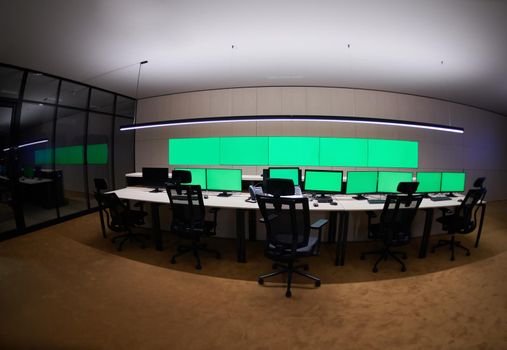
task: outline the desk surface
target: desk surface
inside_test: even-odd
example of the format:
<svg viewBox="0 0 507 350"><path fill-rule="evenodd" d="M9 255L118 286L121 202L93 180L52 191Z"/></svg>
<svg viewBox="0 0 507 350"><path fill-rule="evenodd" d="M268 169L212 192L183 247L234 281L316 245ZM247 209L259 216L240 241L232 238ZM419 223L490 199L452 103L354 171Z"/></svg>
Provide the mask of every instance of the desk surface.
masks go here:
<svg viewBox="0 0 507 350"><path fill-rule="evenodd" d="M319 207L315 207L310 202L310 211L354 211L377 210L382 210L384 204L370 204L365 200L358 200L342 195L332 197L338 205L332 205L328 203L319 203ZM257 203L252 203L244 201L250 196L246 193L233 193L233 195L228 197L218 197L216 192L208 192L208 198L203 199L205 206L223 208L248 209L258 209ZM168 194L164 191L156 193L152 193L150 188L140 187L128 187L122 189L111 191L117 194L119 198L124 199L163 204L169 204ZM458 199L463 199L463 195L446 201L432 201L428 198L424 198L420 206L421 209L459 206L461 203Z"/></svg>

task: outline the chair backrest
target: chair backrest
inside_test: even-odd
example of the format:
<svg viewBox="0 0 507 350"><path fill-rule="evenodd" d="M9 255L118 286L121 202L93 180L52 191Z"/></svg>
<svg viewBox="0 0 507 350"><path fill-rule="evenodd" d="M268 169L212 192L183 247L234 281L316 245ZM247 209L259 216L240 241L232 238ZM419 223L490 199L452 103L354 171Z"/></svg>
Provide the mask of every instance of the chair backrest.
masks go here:
<svg viewBox="0 0 507 350"><path fill-rule="evenodd" d="M127 215L128 209L115 193L108 193L104 194L99 192L96 196L103 208L109 212L110 222L108 219L108 225L111 229L115 230L123 228L128 226L128 219Z"/></svg>
<svg viewBox="0 0 507 350"><path fill-rule="evenodd" d="M96 193L99 193L104 191L108 189L108 186L106 180L103 178L94 178L93 180L94 182Z"/></svg>
<svg viewBox="0 0 507 350"><path fill-rule="evenodd" d="M380 218L381 231L382 231L385 242L389 244L398 244L407 243L411 238L411 226L423 198L423 195L400 195L388 194Z"/></svg>
<svg viewBox="0 0 507 350"><path fill-rule="evenodd" d="M455 210L454 215L454 219L449 223L449 227L446 229L450 232L468 233L474 231L477 222L476 218L476 214L479 207L478 204L484 199L486 192L486 188L471 188L467 193L460 206Z"/></svg>
<svg viewBox="0 0 507 350"><path fill-rule="evenodd" d="M204 228L205 218L205 208L201 189L200 185L185 185L167 184L166 189L170 201L172 212L172 216L171 231L178 233L200 229Z"/></svg>
<svg viewBox="0 0 507 350"><path fill-rule="evenodd" d="M273 197L261 195L256 199L265 224L267 236L266 239L266 246L271 246L275 249L285 253L289 252L289 255L296 255L298 249L308 245L310 234L310 223L308 198L304 197L293 198Z"/></svg>

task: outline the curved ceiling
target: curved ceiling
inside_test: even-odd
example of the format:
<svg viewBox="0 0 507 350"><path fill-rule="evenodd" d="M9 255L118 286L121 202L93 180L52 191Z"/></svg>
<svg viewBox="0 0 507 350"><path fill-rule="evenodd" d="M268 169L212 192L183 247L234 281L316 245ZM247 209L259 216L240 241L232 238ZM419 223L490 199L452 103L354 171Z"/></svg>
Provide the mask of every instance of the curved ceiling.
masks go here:
<svg viewBox="0 0 507 350"><path fill-rule="evenodd" d="M20 1L0 0L0 61L57 75L135 97L139 62L145 60L150 61L142 66L138 98L188 91L233 87L262 86L327 86L373 89L422 95L473 105L507 115L507 1L500 0L356 1L259 0L255 1L221 0L136 1L132 0L70 0Z"/></svg>

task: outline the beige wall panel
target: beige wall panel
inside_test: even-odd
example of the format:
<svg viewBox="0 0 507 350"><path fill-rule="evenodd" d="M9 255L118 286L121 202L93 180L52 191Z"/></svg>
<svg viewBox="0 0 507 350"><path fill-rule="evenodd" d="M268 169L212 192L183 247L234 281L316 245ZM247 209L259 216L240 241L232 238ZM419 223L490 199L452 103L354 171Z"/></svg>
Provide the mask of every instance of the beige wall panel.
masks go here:
<svg viewBox="0 0 507 350"><path fill-rule="evenodd" d="M160 121L169 119L170 101L170 96L165 96L161 97L153 98L141 100L138 103L137 118L136 123L142 123L156 121Z"/></svg>
<svg viewBox="0 0 507 350"><path fill-rule="evenodd" d="M355 114L354 93L354 89L346 89L339 88L335 89L330 89L331 93L331 114L338 116L354 116Z"/></svg>
<svg viewBox="0 0 507 350"><path fill-rule="evenodd" d="M307 88L306 93L306 102L307 100L306 114L311 115L324 115L328 116L333 114L333 96L332 89L328 88Z"/></svg>
<svg viewBox="0 0 507 350"><path fill-rule="evenodd" d="M214 90L210 91L210 116L227 116L231 115L232 107L232 93L230 89L224 90Z"/></svg>
<svg viewBox="0 0 507 350"><path fill-rule="evenodd" d="M282 90L282 113L289 115L304 115L307 113L306 108L306 95L307 89L302 87L284 87Z"/></svg>
<svg viewBox="0 0 507 350"><path fill-rule="evenodd" d="M283 128L284 122L270 121L265 121L261 122L257 122L257 135L260 136L269 136L282 135L283 133Z"/></svg>
<svg viewBox="0 0 507 350"><path fill-rule="evenodd" d="M267 87L265 88L257 88L257 115L278 115L282 114L282 87Z"/></svg>
<svg viewBox="0 0 507 350"><path fill-rule="evenodd" d="M168 96L170 100L169 103L170 108L169 111L169 117L166 119L181 119L188 118L189 113L190 99L190 93L185 93L181 94L177 94Z"/></svg>
<svg viewBox="0 0 507 350"><path fill-rule="evenodd" d="M248 88L244 89L232 89L232 115L237 116L242 116L257 115L257 89L253 88Z"/></svg>
<svg viewBox="0 0 507 350"><path fill-rule="evenodd" d="M397 95L392 93L386 92L380 92L380 91L376 93L376 106L377 110L375 116L376 117L390 119L399 119L399 111Z"/></svg>
<svg viewBox="0 0 507 350"><path fill-rule="evenodd" d="M191 93L190 96L188 118L197 118L208 117L211 113L211 97L209 91L201 91L199 92Z"/></svg>
<svg viewBox="0 0 507 350"><path fill-rule="evenodd" d="M376 96L376 91L360 90L354 90L355 116L362 117L375 117L377 109Z"/></svg>

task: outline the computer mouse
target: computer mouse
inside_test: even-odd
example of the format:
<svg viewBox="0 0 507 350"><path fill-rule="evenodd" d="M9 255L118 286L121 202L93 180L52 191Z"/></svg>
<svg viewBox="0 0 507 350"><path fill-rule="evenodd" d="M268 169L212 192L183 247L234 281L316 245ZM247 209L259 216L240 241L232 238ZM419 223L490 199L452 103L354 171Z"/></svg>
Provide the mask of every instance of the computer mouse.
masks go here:
<svg viewBox="0 0 507 350"><path fill-rule="evenodd" d="M316 201L313 201L313 205L314 207L318 207L319 205L318 201L314 200Z"/></svg>
<svg viewBox="0 0 507 350"><path fill-rule="evenodd" d="M335 206L336 204L337 206L337 202L335 201L331 201L330 204L331 205Z"/></svg>
<svg viewBox="0 0 507 350"><path fill-rule="evenodd" d="M204 194L203 197L204 199L208 199L208 195L206 194Z"/></svg>

